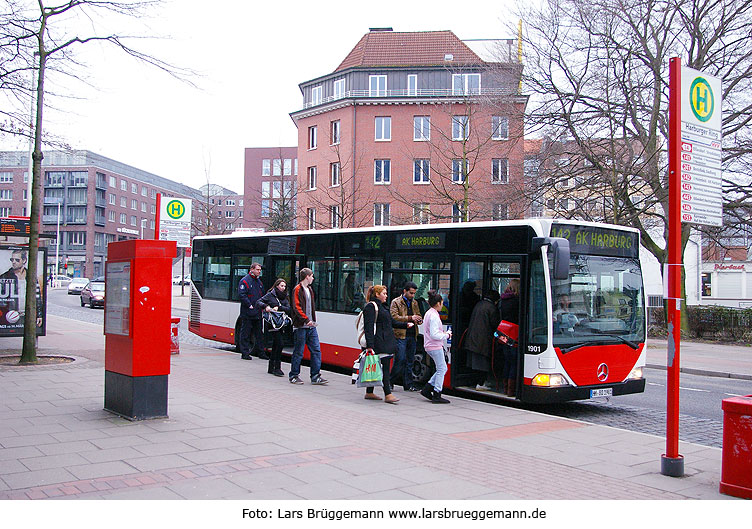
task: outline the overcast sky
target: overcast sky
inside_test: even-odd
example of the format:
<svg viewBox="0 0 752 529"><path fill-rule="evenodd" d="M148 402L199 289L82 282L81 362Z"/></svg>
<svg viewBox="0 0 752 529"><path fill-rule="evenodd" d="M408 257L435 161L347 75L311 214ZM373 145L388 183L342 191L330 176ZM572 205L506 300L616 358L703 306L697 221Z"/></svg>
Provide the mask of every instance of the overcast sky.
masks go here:
<svg viewBox="0 0 752 529"><path fill-rule="evenodd" d="M50 102L66 112L47 109L45 129L64 138L71 147L90 150L147 171L196 187L206 184L208 170L211 182L242 193L244 147L295 146L298 132L288 114L303 107L298 83L332 72L370 27L393 27L395 31L451 30L461 39L514 38L507 28L514 4L509 1L428 1L330 2L293 1L261 2L233 0L169 0L161 7L159 17L114 30L120 33L165 35L170 39L137 44L159 57L202 74L194 80L198 89L181 83L163 73L140 64L113 49L87 48L83 57L88 66L86 77L92 86L74 85L79 98ZM3 140L3 148L25 148L22 143Z"/></svg>

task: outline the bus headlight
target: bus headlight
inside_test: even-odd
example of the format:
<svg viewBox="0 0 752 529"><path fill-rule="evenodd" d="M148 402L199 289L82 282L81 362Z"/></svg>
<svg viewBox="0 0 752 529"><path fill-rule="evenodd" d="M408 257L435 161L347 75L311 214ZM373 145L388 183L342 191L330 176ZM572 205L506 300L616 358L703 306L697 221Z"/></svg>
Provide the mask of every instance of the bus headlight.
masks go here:
<svg viewBox="0 0 752 529"><path fill-rule="evenodd" d="M643 367L637 367L632 370L627 378L629 380L643 379Z"/></svg>
<svg viewBox="0 0 752 529"><path fill-rule="evenodd" d="M532 380L532 385L535 386L546 387L550 387L565 386L569 384L566 378L561 374L537 374Z"/></svg>

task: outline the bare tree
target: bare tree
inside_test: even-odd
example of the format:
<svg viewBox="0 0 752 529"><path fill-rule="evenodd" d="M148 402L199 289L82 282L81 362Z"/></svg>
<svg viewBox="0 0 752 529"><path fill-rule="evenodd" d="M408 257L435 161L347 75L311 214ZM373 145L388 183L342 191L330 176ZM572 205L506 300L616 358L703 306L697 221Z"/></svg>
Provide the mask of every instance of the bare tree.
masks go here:
<svg viewBox="0 0 752 529"><path fill-rule="evenodd" d="M295 229L296 224L298 183L293 169L294 163L292 158L285 158L286 155L280 147L276 158L269 160L268 174L264 173L264 181L260 190L249 190L249 193L244 193L246 201L258 207L261 211L261 215L266 231L289 231Z"/></svg>
<svg viewBox="0 0 752 529"><path fill-rule="evenodd" d="M549 188L571 178L584 199L602 196L607 204L598 215L594 208L593 218L639 228L643 246L662 263L667 262L668 208L667 150L668 140L668 66L670 57L679 56L685 65L723 79L723 182L725 219L735 227L749 224L752 189L748 175L752 145L749 123L752 118L752 48L748 45L752 24L752 2L743 0L549 0L539 5L520 5L521 18L526 21L524 82L533 102L526 130L541 133L560 141L549 153L557 158L556 148L570 151L569 164L560 164L540 181ZM577 218L583 213L582 208L558 212ZM682 229L683 248L688 240L690 228L685 224Z"/></svg>
<svg viewBox="0 0 752 529"><path fill-rule="evenodd" d="M43 118L46 90L45 83L48 70L80 80L74 72L81 65L76 58L74 51L82 45L98 43L110 45L132 57L177 77L182 73L174 67L129 45L130 37L126 35L97 33L97 24L103 15L135 19L141 17L156 1L67 0L51 6L43 0L28 2L17 0L5 0L0 17L0 57L3 94L7 100L23 103L33 91L36 103L33 130L26 131L22 111L7 111L3 116L5 123L3 132L24 133L34 140L32 159L32 193L31 200L28 274L37 278L37 264L42 186L42 159ZM27 288L24 339L20 363L36 363L36 300L34 288ZM36 75L36 85L30 90L22 78L33 71ZM87 21L86 30L76 25L77 16Z"/></svg>

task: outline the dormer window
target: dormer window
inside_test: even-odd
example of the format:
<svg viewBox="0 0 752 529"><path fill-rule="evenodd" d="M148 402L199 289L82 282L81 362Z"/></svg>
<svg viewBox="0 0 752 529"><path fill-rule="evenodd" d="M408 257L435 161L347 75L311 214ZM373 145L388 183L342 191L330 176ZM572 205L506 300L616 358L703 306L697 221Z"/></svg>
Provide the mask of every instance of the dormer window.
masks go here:
<svg viewBox="0 0 752 529"><path fill-rule="evenodd" d="M370 75L369 78L369 95L373 97L383 97L387 95L387 75Z"/></svg>
<svg viewBox="0 0 752 529"><path fill-rule="evenodd" d="M481 75L478 73L471 74L452 74L452 89L453 95L476 95L480 94L481 84Z"/></svg>
<svg viewBox="0 0 752 529"><path fill-rule="evenodd" d="M312 88L311 97L311 105L315 106L321 104L322 100L322 88L320 85Z"/></svg>

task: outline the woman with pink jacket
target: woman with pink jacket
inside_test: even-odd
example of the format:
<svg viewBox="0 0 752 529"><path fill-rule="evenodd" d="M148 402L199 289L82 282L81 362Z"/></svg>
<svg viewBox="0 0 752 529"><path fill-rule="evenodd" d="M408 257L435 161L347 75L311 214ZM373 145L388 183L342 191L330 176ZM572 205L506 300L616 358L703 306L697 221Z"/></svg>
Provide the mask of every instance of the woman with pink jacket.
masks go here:
<svg viewBox="0 0 752 529"><path fill-rule="evenodd" d="M447 366L444 355L444 341L451 337L451 331L444 333L439 312L443 305L443 297L436 291L432 290L428 292L428 302L431 307L424 316L424 348L426 352L434 361L436 370L433 376L421 391L421 395L435 403L450 403L448 399L443 398L441 394L445 375L447 371Z"/></svg>

